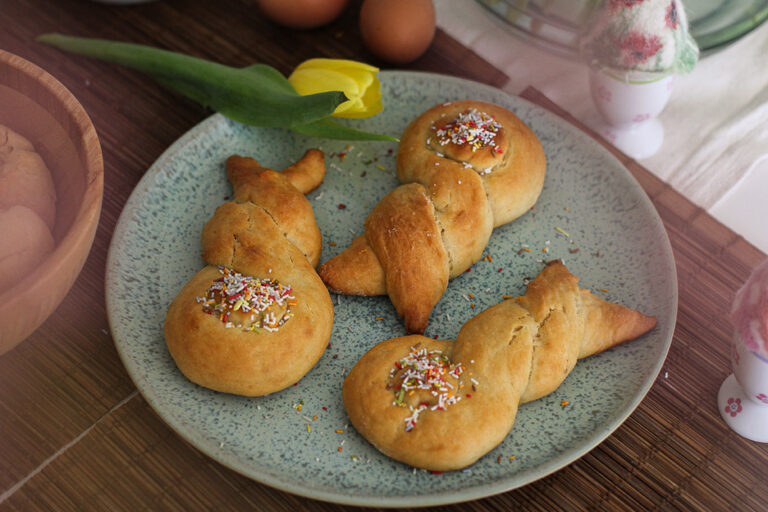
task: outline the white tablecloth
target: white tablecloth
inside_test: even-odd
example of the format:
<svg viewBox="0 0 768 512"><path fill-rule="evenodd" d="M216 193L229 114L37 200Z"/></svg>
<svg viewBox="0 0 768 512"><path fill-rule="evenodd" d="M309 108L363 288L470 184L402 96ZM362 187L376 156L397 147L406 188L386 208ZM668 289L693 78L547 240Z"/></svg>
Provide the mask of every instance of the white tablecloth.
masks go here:
<svg viewBox="0 0 768 512"><path fill-rule="evenodd" d="M664 143L655 155L640 161L645 167L763 251L768 253L768 229L760 219L768 218L768 57L768 22L726 48L701 59L691 74L677 77L670 102L660 116L665 132ZM504 29L483 7L471 0L435 0L438 26L511 77L504 90L517 95L528 85L533 85L574 116L592 127L600 120L590 97L586 65L576 60L557 56L528 43Z"/></svg>

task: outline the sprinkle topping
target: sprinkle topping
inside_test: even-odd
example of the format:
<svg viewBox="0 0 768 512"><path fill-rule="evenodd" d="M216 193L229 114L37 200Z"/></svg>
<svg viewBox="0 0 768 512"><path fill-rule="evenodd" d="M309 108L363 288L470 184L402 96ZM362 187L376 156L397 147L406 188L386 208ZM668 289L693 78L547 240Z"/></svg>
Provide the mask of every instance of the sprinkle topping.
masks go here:
<svg viewBox="0 0 768 512"><path fill-rule="evenodd" d="M292 315L290 307L297 304L291 286L282 284L275 280L257 278L250 276L244 276L226 267L219 267L219 271L222 276L214 281L204 296L195 298L206 313L218 316L227 328L237 328L247 331L258 331L262 329L273 332L278 330ZM237 321L231 318L233 314L237 317Z"/></svg>
<svg viewBox="0 0 768 512"><path fill-rule="evenodd" d="M443 410L461 400L458 390L463 386L459 381L455 386L446 378L451 377L457 381L464 372L464 368L461 363L455 364L451 363L448 357L439 350L430 351L424 348L411 347L410 352L407 356L395 362L390 372L390 379L396 381L393 391L395 398L393 405L409 408L412 414L405 419L405 430L410 431L416 426L420 414L427 409L434 411ZM429 392L434 398L430 402L422 401L415 407L404 402L406 395L410 395L419 389Z"/></svg>
<svg viewBox="0 0 768 512"><path fill-rule="evenodd" d="M432 127L436 132L437 139L441 146L450 143L458 145L470 144L473 152L490 145L494 153L499 153L503 150L495 144L495 137L502 125L492 116L473 108L460 113L452 120L442 128Z"/></svg>

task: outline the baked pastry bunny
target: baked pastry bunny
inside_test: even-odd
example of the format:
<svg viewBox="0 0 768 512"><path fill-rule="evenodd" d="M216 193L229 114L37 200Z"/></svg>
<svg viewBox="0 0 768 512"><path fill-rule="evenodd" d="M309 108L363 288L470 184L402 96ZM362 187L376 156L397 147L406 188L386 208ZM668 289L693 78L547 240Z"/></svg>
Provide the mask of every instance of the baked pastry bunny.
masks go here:
<svg viewBox="0 0 768 512"><path fill-rule="evenodd" d="M365 233L357 237L346 250L323 264L317 272L333 292L357 295L389 295L408 332L422 333L428 324L429 315L445 291L449 279L460 274L481 258L494 227L510 222L530 209L537 199L543 187L546 164L542 146L533 132L511 112L497 105L476 101L454 101L433 107L411 122L402 136L397 156L398 179L404 183L386 195L370 213L365 222Z"/></svg>
<svg viewBox="0 0 768 512"><path fill-rule="evenodd" d="M519 404L534 400L554 391L572 370L577 360L644 334L655 326L657 320L620 305L607 302L578 286L578 279L559 261L549 262L537 277L529 283L525 295L499 303L469 320L461 329L456 340L435 340L417 335L395 338L381 342L368 351L352 369L343 383L343 401L352 423L359 433L386 455L416 467L437 471L455 470L468 466L499 444L512 428Z"/></svg>
<svg viewBox="0 0 768 512"><path fill-rule="evenodd" d="M219 391L248 396L266 395L298 382L318 361L330 338L333 320L333 309L328 291L315 271L323 243L311 206L304 195L320 185L325 174L324 155L318 150L309 150L297 163L280 172L260 167L254 159L231 155L226 161L227 173L234 190L234 200L220 205L202 230L202 257L209 264L189 281L170 305L165 319L164 332L168 350L182 373L194 383Z"/></svg>

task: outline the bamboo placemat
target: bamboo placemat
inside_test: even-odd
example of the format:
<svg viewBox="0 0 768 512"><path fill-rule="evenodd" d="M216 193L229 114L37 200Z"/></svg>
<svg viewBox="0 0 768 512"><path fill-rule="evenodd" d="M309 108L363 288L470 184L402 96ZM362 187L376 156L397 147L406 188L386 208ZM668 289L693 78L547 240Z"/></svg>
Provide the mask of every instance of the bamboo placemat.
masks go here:
<svg viewBox="0 0 768 512"><path fill-rule="evenodd" d="M307 57L322 56L371 60L360 39L353 8L336 22L314 31L287 31L264 20L251 0L165 0L132 6L114 6L82 0L4 0L0 9L0 47L36 63L58 78L83 103L99 133L105 160L105 193L100 226L89 258L71 293L54 313L29 339L0 359L0 511L175 510L340 510L348 508L289 495L248 479L202 455L168 428L135 390L116 353L107 325L104 302L104 269L110 238L125 201L142 174L163 150L210 112L161 88L145 76L114 66L66 55L33 41L37 35L52 31L144 43L239 65L262 61L286 73ZM652 198L670 235L678 268L680 304L676 334L664 369L647 397L625 423L600 446L563 470L515 491L469 503L436 509L480 511L524 509L539 510L764 510L768 495L763 475L768 474L768 448L739 438L725 427L715 405L716 390L729 371L728 355L731 326L726 314L734 292L764 255L634 162L614 151ZM429 52L407 68L456 75L500 87L507 81L504 74L439 30ZM567 118L566 114L533 89L522 96Z"/></svg>

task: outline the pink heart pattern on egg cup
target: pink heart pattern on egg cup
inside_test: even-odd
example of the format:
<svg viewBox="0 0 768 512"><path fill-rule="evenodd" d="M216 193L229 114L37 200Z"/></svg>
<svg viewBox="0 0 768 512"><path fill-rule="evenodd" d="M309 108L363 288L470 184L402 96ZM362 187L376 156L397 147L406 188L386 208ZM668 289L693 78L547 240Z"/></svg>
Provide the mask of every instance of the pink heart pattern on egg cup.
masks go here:
<svg viewBox="0 0 768 512"><path fill-rule="evenodd" d="M768 443L768 358L746 347L740 336L736 332L733 342L731 352L731 361L733 372L723 383L718 394L718 407L725 422L730 428L743 437L754 441Z"/></svg>

